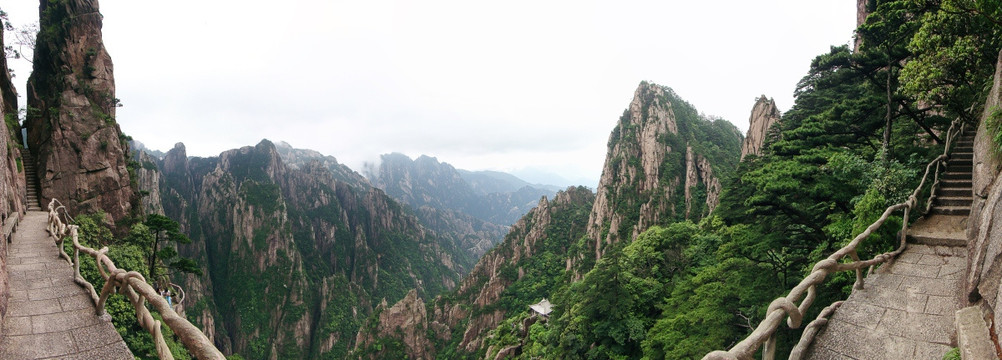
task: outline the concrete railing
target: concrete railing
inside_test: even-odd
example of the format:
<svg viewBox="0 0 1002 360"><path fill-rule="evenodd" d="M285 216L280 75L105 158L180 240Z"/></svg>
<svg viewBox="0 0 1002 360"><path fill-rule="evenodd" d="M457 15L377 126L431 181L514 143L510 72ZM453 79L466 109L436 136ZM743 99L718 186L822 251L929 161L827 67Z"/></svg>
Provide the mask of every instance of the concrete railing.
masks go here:
<svg viewBox="0 0 1002 360"><path fill-rule="evenodd" d="M13 237L13 233L16 232L19 223L20 217L20 213L16 212L12 212L8 218L3 222L2 231L0 231L0 241L4 241L9 244L12 242ZM10 245L4 247L5 251L9 251Z"/></svg>
<svg viewBox="0 0 1002 360"><path fill-rule="evenodd" d="M79 244L79 226L66 224L72 221L65 208L54 198L48 205L48 221L47 230L59 248L62 257L72 264L75 270L74 281L88 290L91 298L95 305L97 315L103 315L105 305L109 296L114 292L125 295L134 307L139 324L153 336L159 358L174 360L161 331L161 322L154 318L145 304L147 301L152 308L160 314L163 321L174 333L191 354L199 359L226 359L223 355L199 329L175 312L168 303L145 279L140 273L117 268L113 262L107 255L109 248L105 247L97 250ZM80 252L92 257L99 272L105 283L99 295L92 284L80 275ZM68 236L73 241L74 255L72 260L63 250L63 243ZM60 218L59 210L61 210L66 222Z"/></svg>
<svg viewBox="0 0 1002 360"><path fill-rule="evenodd" d="M964 131L965 125L957 119L951 125L947 133L944 152L929 163L919 185L906 201L888 207L878 219L846 245L825 259L815 264L810 274L792 289L786 296L775 299L769 306L764 320L744 339L726 351L716 350L704 356L703 360L736 360L752 359L761 346L763 360L771 360L775 358L777 344L776 333L784 317L790 329L799 328L805 315L817 296L816 286L822 283L829 274L842 271L855 271L856 277L853 289L862 289L864 285L863 268L868 268L868 274L876 266L891 260L906 249L906 235L911 211L917 208L920 195L932 173L934 178L931 184L930 199L926 206L927 212L940 180L938 174L944 162L949 159L948 153L956 136ZM860 260L857 251L858 246L884 223L897 210L903 210L902 226L899 246L896 250L878 255L868 260ZM819 329L828 322L828 318L843 302L838 301L823 309L816 319L807 325L798 343L791 352L789 359L802 359ZM849 262L840 262L848 257ZM799 305L795 303L803 297Z"/></svg>

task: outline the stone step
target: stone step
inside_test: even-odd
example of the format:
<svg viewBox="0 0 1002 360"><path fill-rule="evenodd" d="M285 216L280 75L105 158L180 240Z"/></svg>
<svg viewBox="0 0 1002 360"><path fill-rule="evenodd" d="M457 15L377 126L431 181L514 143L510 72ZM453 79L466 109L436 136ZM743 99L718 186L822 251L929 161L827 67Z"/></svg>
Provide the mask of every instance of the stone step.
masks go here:
<svg viewBox="0 0 1002 360"><path fill-rule="evenodd" d="M964 173L971 174L973 169L972 163L948 163L946 167L947 171L952 172Z"/></svg>
<svg viewBox="0 0 1002 360"><path fill-rule="evenodd" d="M969 207L971 204L973 199L970 196L966 197L940 196L942 197L936 197L934 202L937 206L941 205L946 206L965 206Z"/></svg>
<svg viewBox="0 0 1002 360"><path fill-rule="evenodd" d="M948 179L953 180L961 180L972 179L972 172L960 172L948 171L941 174L940 178L944 180Z"/></svg>
<svg viewBox="0 0 1002 360"><path fill-rule="evenodd" d="M950 234L908 234L907 239L909 243L936 246L964 247L967 243L966 239L961 237L953 236Z"/></svg>
<svg viewBox="0 0 1002 360"><path fill-rule="evenodd" d="M970 206L934 206L930 212L934 214L951 215L970 215Z"/></svg>
<svg viewBox="0 0 1002 360"><path fill-rule="evenodd" d="M955 197L972 196L972 188L944 188L940 187L937 191L938 196L949 197Z"/></svg>
<svg viewBox="0 0 1002 360"><path fill-rule="evenodd" d="M972 179L942 179L940 183L941 188L966 188L968 189L972 188Z"/></svg>
<svg viewBox="0 0 1002 360"><path fill-rule="evenodd" d="M953 160L967 160L969 161L973 159L973 153L971 152L955 152L951 154L950 155L950 159Z"/></svg>

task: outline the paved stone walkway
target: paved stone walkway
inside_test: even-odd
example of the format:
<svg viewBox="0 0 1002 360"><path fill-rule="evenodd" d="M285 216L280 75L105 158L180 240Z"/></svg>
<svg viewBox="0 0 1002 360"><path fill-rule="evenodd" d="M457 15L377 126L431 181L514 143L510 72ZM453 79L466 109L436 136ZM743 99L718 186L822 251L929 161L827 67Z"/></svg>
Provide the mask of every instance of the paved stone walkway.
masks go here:
<svg viewBox="0 0 1002 360"><path fill-rule="evenodd" d="M956 296L966 262L966 247L910 244L906 250L890 264L885 265L866 278L865 288L853 292L831 318L829 323L814 341L807 358L816 359L939 359L955 345L954 313L961 308ZM934 215L929 221L944 221L934 218L941 215ZM938 227L937 231L942 232L944 227Z"/></svg>
<svg viewBox="0 0 1002 360"><path fill-rule="evenodd" d="M94 305L83 288L73 282L73 268L64 260L58 257L58 250L45 231L47 212L31 211L23 219L11 245L8 261L11 294L7 316L3 324L3 337L0 341L0 359L7 360L30 359L133 359L132 355L111 323L108 315L96 317Z"/></svg>

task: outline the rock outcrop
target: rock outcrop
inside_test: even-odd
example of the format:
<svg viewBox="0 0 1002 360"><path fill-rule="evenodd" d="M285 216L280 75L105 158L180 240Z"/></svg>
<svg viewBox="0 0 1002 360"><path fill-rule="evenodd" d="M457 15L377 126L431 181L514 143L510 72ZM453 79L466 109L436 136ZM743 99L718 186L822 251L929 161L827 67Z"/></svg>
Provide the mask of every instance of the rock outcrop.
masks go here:
<svg viewBox="0 0 1002 360"><path fill-rule="evenodd" d="M968 223L968 263L964 280L964 292L961 300L968 305L980 305L995 334L1002 333L1002 275L1002 165L996 152L997 146L992 138L997 129L988 129L989 126L998 126L999 109L1002 105L1002 52L1000 52L994 78L994 83L988 99L975 136L973 160L973 202Z"/></svg>
<svg viewBox="0 0 1002 360"><path fill-rule="evenodd" d="M630 241L650 226L688 218L696 220L708 213L717 205L721 187L713 166L732 171L738 161L741 136L733 125L719 119L712 121L703 117L689 104L682 100L669 88L643 81L636 91L633 99L610 136L607 155L588 225L587 235L596 260L601 257L605 247L618 241ZM719 133L719 139L710 140L698 134ZM709 161L710 155L722 161L718 165ZM706 145L712 141L720 142L715 148ZM694 204L705 204L697 211L693 211Z"/></svg>
<svg viewBox="0 0 1002 360"><path fill-rule="evenodd" d="M317 162L332 173L335 179L357 188L367 188L372 186L365 177L346 166L338 162L334 156L324 155L317 151L308 149L298 149L283 141L280 141L274 144L284 163L289 167L293 169L299 169L308 165L312 162Z"/></svg>
<svg viewBox="0 0 1002 360"><path fill-rule="evenodd" d="M26 122L29 148L36 160L41 188L40 196L43 204L56 197L68 207L70 213L85 213L103 209L112 224L129 216L136 198L127 167L128 145L115 120L115 111L118 104L115 94L112 61L102 41L102 18L96 0L68 0L64 1L43 1L39 7L40 27L33 59L33 71L27 85L28 111Z"/></svg>
<svg viewBox="0 0 1002 360"><path fill-rule="evenodd" d="M864 23L870 12L871 8L875 2L872 0L857 0L856 9L856 29ZM863 40L857 35L855 35L853 44L854 44L853 50L854 52L858 51L860 45Z"/></svg>
<svg viewBox="0 0 1002 360"><path fill-rule="evenodd" d="M387 304L383 302L375 311L379 313L377 326L374 333L360 331L357 337L356 344L363 348L370 345L379 337L395 337L399 336L406 347L409 358L414 359L433 359L434 348L426 335L425 326L427 324L425 304L419 297L416 290L410 290L406 296L391 307L386 308ZM378 351L370 355L371 359L382 358Z"/></svg>
<svg viewBox="0 0 1002 360"><path fill-rule="evenodd" d="M757 98L749 119L749 127L742 145L740 158L743 160L749 154L757 155L761 153L762 148L765 143L770 137L769 133L773 125L780 121L781 115L773 99L767 97L763 95Z"/></svg>
<svg viewBox="0 0 1002 360"><path fill-rule="evenodd" d="M139 164L139 168L136 169L137 187L141 198L142 212L145 214L153 214L164 215L163 202L160 195L160 173L155 163L155 159L148 153L144 151L138 151L134 153L135 159Z"/></svg>

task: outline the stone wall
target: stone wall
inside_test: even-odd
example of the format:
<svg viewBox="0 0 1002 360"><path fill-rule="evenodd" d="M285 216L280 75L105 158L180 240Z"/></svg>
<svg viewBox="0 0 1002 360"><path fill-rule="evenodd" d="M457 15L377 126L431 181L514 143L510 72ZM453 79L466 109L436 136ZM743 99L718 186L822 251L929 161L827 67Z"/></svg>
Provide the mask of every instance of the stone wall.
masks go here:
<svg viewBox="0 0 1002 360"><path fill-rule="evenodd" d="M3 120L0 124L0 224L5 223L9 218L22 216L26 208L25 182L23 169L19 164L21 160L20 149L20 129L11 129L7 127L7 122ZM0 118L17 117L17 95L4 57L0 57ZM5 239L0 238L0 324L3 324L7 308L9 287L7 273L7 244ZM3 30L0 26L0 46L2 48ZM0 325L0 338L4 335Z"/></svg>
<svg viewBox="0 0 1002 360"><path fill-rule="evenodd" d="M963 301L969 305L980 305L993 327L996 333L1002 333L1002 312L999 308L1002 303L1002 228L1002 177L1000 172L1002 168L1001 155L992 150L996 146L986 124L987 120L1002 103L1002 52L998 60L992 89L986 103L985 109L976 132L974 147L973 190L973 202L970 216L968 220L967 234L969 242L968 249L968 263L964 284Z"/></svg>

